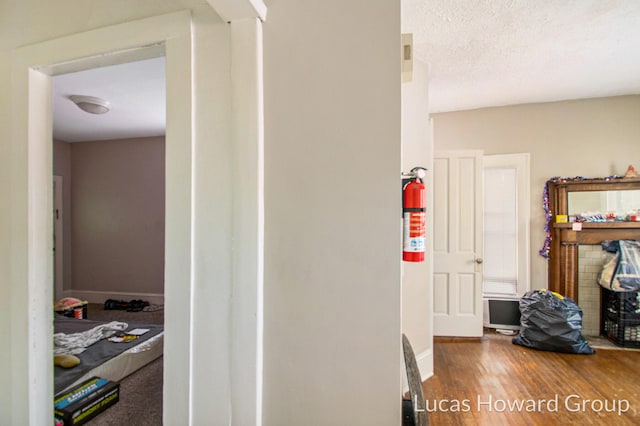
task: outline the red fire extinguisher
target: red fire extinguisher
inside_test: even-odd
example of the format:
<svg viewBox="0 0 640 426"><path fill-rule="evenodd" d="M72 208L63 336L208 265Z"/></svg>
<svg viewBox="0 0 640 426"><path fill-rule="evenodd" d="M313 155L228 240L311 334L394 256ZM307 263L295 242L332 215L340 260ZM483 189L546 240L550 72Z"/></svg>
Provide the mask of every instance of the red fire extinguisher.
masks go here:
<svg viewBox="0 0 640 426"><path fill-rule="evenodd" d="M412 178L403 186L403 260L411 262L420 262L424 261L426 242L426 203L425 186L422 180L425 174L426 169L418 167L411 170L411 174Z"/></svg>

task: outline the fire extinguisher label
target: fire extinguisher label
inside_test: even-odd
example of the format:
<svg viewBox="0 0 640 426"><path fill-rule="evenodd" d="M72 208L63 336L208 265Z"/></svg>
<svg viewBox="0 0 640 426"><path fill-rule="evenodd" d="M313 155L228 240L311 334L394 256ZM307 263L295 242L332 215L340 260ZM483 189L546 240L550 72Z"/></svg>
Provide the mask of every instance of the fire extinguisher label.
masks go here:
<svg viewBox="0 0 640 426"><path fill-rule="evenodd" d="M403 246L403 251L408 252L424 252L426 243L425 212L404 212L403 231L404 231Z"/></svg>

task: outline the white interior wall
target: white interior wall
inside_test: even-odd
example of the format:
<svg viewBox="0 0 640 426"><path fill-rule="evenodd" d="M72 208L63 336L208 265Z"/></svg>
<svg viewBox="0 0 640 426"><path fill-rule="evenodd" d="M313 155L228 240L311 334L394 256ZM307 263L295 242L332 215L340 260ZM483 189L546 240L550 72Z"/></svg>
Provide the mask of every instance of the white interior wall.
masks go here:
<svg viewBox="0 0 640 426"><path fill-rule="evenodd" d="M163 357L163 421L172 424L186 418L190 420L192 413L192 394L197 387L192 385L193 368L198 364L192 352L192 346L195 341L194 318L200 307L193 303L197 291L195 254L197 250L194 239L197 213L194 162L194 153L196 146L194 127L195 118L194 97L197 90L197 82L193 79L195 63L198 58L195 39L196 27L192 22L191 33L181 34L166 40L166 111L167 117L165 143L166 170L165 175L166 206L165 215L165 337ZM177 82L183 78L182 84Z"/></svg>
<svg viewBox="0 0 640 426"><path fill-rule="evenodd" d="M272 89L272 159L271 170L273 203L271 261L267 275L273 287L266 305L270 311L271 351L265 355L269 409L264 418L272 424L308 423L310 418L318 424L394 424L399 420L400 360L399 175L400 169L399 2L380 1L348 4L336 1L300 5L293 1L277 2L281 16L271 28L269 75ZM16 142L0 148L0 163L10 178L1 181L0 209L11 212L10 219L0 227L3 251L1 291L10 297L3 299L2 334L9 337L11 350L0 371L3 385L0 395L2 419L9 424L41 424L50 421L50 404L29 410L28 379L27 356L32 354L17 325L26 323L29 292L19 287L26 281L26 180L25 145L19 144L10 129L25 123L9 120L10 112L27 106L12 99L9 62L15 47L194 6L191 1L85 2L80 9L75 1L11 3L1 18L0 55L0 87L1 137ZM214 255L225 250L223 234L212 238L196 239L183 252L174 272L191 276L183 282L193 282L193 293L175 291L167 309L168 318L181 312L191 317L169 318L168 334L182 333L186 339L175 338L170 346L176 350L191 350L187 356L169 357L165 380L169 389L165 405L165 423L194 423L212 399L204 397L227 386L228 365L220 364L215 372L197 369L229 347L225 329L225 301L211 304L209 283L225 280L225 260ZM228 175L215 173L229 158L224 155L195 163L207 168L193 175L174 169L183 184L193 178L197 181L180 215L177 202L169 209L191 230L173 236L185 244L196 232L210 230L209 208L229 198ZM211 21L200 31L196 29L193 93L203 92L194 99L196 141L191 154L216 155L206 136L216 125L226 130L219 103L206 97L224 85L220 76L203 77L214 58L200 62L197 55L216 45L197 41L197 34L214 34ZM291 226L278 213L296 210L303 204L316 220L306 254L296 241L286 240ZM312 51L312 56L292 56L290 46L299 31L305 34L297 51ZM313 189L302 198L291 199L290 185ZM187 332L182 326L200 315L208 322ZM107 37L84 46L91 50L109 46L114 39ZM190 68L179 65L169 74L189 80ZM225 425L232 420L223 409L211 422ZM231 212L219 211L215 224L224 228ZM319 39L308 24L313 21L324 31ZM180 149L175 163L193 161ZM220 405L229 401L228 391L220 390ZM355 56L347 38L362 48ZM216 202L207 198L219 183ZM193 269L182 261L189 259L195 249ZM199 351L192 350L190 341L203 343ZM296 80L304 86L305 94L295 90ZM303 365L302 374L297 375L292 365ZM149 32L165 30L162 25L155 25ZM300 219L298 229L306 229L307 222ZM310 332L317 346L308 345ZM219 326L218 333L211 331L211 323ZM222 277L214 275L218 268L223 271ZM189 379L201 374L200 382ZM291 177L303 177L295 184Z"/></svg>
<svg viewBox="0 0 640 426"><path fill-rule="evenodd" d="M302 2L297 0L276 0L266 3L270 10L264 28L265 142L265 224L264 425L392 425L400 423L401 360L400 207L401 136L400 41L400 0Z"/></svg>
<svg viewBox="0 0 640 426"><path fill-rule="evenodd" d="M258 18L237 19L231 23L232 52L231 57L231 86L234 111L243 113L233 115L233 189L234 195L233 210L239 217L234 219L234 241L232 265L234 288L231 301L232 319L231 370L232 380L231 395L233 403L231 408L234 424L243 425L262 424L263 324L264 226L264 168L262 23Z"/></svg>
<svg viewBox="0 0 640 426"><path fill-rule="evenodd" d="M4 338L11 335L11 331L13 326L9 304L11 288L11 258L12 252L10 242L13 217L12 210L8 210L9 202L6 195L0 195L0 209L6 213L8 220L0 221L0 271L0 292L5 295L0 302L0 335ZM0 143L0 194L9 194L11 186L10 172L11 156L11 146L7 143ZM2 54L0 62L0 99L10 99L10 85L6 84L5 80L9 74L10 61L6 60L6 54ZM0 102L0 137L6 138L10 123L10 105L6 102ZM9 413L12 406L12 399L5 393L0 394L0 413ZM12 350L2 350L0 354L0 366L10 366L13 357ZM0 382L6 384L12 383L12 368L0 368Z"/></svg>
<svg viewBox="0 0 640 426"><path fill-rule="evenodd" d="M420 263L402 262L402 330L407 336L415 353L421 375L425 379L433 375L433 309L432 268L433 216L430 204L432 203L433 149L430 132L428 101L428 72L427 65L415 59L413 65L413 77L411 82L402 82L402 171L409 171L419 165L428 169L425 181L427 192L427 245L425 255L425 262Z"/></svg>

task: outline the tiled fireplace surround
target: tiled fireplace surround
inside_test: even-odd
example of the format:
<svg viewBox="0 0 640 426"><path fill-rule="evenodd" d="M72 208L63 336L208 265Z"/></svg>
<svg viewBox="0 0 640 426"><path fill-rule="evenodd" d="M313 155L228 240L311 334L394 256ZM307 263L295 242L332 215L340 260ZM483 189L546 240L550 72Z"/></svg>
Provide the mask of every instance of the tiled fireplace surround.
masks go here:
<svg viewBox="0 0 640 426"><path fill-rule="evenodd" d="M602 250L600 245L578 245L578 283L579 305L583 311L583 323L582 334L588 336L596 336L600 334L600 307L601 287L597 281L599 273L606 260L605 252Z"/></svg>

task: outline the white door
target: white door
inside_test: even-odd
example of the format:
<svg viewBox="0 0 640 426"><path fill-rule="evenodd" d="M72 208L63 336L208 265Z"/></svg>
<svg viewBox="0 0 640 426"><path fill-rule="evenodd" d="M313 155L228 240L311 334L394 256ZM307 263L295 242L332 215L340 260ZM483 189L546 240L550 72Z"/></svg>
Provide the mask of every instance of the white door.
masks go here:
<svg viewBox="0 0 640 426"><path fill-rule="evenodd" d="M450 336L473 337L482 336L483 329L482 294L482 250L483 246L482 211L482 151L435 151L434 160L433 188L434 200L434 277L433 282L434 336Z"/></svg>

